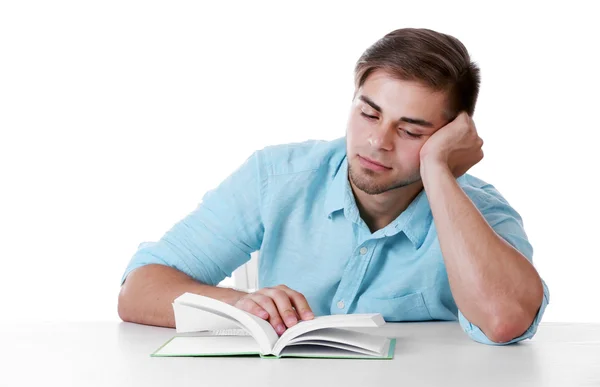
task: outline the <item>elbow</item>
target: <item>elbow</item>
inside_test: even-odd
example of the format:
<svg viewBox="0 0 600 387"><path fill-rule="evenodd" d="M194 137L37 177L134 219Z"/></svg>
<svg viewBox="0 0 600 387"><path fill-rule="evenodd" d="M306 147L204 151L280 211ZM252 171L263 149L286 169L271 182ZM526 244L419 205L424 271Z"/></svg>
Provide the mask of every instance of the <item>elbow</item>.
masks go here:
<svg viewBox="0 0 600 387"><path fill-rule="evenodd" d="M525 334L535 319L535 315L531 317L529 313L519 313L517 314L506 314L495 317L489 325L485 334L492 342L500 344L507 343Z"/></svg>
<svg viewBox="0 0 600 387"><path fill-rule="evenodd" d="M491 326L485 334L493 342L499 344L507 343L516 338L522 335L527 329L527 328L523 330L520 325L511 323L506 321L499 321Z"/></svg>
<svg viewBox="0 0 600 387"><path fill-rule="evenodd" d="M140 305L141 301L138 295L143 294L144 290L140 288L140 282L138 278L139 274L144 272L143 267L133 270L125 279L125 280L121 286L118 297L117 311L120 319L125 322L129 322L138 323L140 319Z"/></svg>
<svg viewBox="0 0 600 387"><path fill-rule="evenodd" d="M538 285L531 291L529 299L525 300L521 303L512 305L502 313L495 314L488 325L488 332L485 332L489 339L496 343L506 343L525 334L534 322L542 303L543 295L543 288L540 281Z"/></svg>
<svg viewBox="0 0 600 387"><path fill-rule="evenodd" d="M134 322L131 315L131 309L129 306L127 294L127 288L125 284L121 286L118 298L118 302L117 309L119 317L122 321L127 322Z"/></svg>
<svg viewBox="0 0 600 387"><path fill-rule="evenodd" d="M127 311L124 293L124 284L119 292L117 309L119 317L122 321L127 322L129 321Z"/></svg>

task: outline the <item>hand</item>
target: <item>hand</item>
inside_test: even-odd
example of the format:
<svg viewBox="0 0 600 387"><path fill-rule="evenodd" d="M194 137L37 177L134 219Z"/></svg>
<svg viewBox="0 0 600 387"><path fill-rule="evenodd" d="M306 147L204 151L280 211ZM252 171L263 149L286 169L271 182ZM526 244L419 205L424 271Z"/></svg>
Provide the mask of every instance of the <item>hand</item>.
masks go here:
<svg viewBox="0 0 600 387"><path fill-rule="evenodd" d="M440 163L448 167L456 178L466 173L473 166L483 159L483 153L482 149L483 141L478 134L473 120L467 113L463 111L452 121L434 133L425 143L420 151L421 169L425 167L430 163Z"/></svg>
<svg viewBox="0 0 600 387"><path fill-rule="evenodd" d="M279 335L283 334L287 328L294 326L300 319L305 320L313 319L314 315L307 302L306 298L300 293L291 289L284 285L280 285L270 288L264 288L252 293L247 294L238 299L234 306L268 321L273 327Z"/></svg>

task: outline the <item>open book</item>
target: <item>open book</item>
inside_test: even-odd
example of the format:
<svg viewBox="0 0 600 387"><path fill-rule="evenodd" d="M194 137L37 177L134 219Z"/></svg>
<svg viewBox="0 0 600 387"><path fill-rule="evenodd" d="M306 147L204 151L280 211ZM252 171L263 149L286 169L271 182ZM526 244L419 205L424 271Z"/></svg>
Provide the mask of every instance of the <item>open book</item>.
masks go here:
<svg viewBox="0 0 600 387"><path fill-rule="evenodd" d="M155 357L190 356L218 356L259 355L264 358L295 357L383 359L392 359L395 347L395 339L351 330L346 328L380 327L386 323L380 314L359 314L320 316L312 320L302 321L286 330L280 337L267 321L228 304L214 299L190 293L185 293L173 301L173 305L176 323L176 335L150 355Z"/></svg>

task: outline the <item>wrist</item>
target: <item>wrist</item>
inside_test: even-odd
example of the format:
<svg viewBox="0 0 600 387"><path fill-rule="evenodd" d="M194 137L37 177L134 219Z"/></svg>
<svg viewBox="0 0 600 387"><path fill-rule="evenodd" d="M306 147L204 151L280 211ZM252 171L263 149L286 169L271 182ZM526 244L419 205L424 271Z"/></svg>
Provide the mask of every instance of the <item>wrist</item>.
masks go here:
<svg viewBox="0 0 600 387"><path fill-rule="evenodd" d="M225 302L230 305L234 305L242 298L248 294L248 293L243 291L232 288L222 288L224 291L221 297L220 298L221 301Z"/></svg>
<svg viewBox="0 0 600 387"><path fill-rule="evenodd" d="M439 157L433 156L427 157L422 157L420 161L420 172L423 179L427 174L436 173L450 171L450 169L446 161Z"/></svg>

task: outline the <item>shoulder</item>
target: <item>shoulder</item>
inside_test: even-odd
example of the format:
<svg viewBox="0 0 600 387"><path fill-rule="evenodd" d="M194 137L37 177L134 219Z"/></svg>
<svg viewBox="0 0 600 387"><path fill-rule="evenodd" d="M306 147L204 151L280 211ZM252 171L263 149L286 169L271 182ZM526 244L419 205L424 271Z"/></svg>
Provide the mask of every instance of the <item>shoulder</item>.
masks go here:
<svg viewBox="0 0 600 387"><path fill-rule="evenodd" d="M312 171L327 170L332 165L339 164L345 155L346 149L345 137L331 141L317 140L311 140L303 142L269 146L257 152L257 155L260 159L262 167L266 175L273 176L286 175Z"/></svg>
<svg viewBox="0 0 600 387"><path fill-rule="evenodd" d="M476 205L483 204L491 200L491 201L498 200L507 203L505 199L493 185L479 178L469 174L465 174L457 179L458 183L463 190L471 199Z"/></svg>
<svg viewBox="0 0 600 387"><path fill-rule="evenodd" d="M486 182L481 179L469 174L466 174L457 179L457 181L463 190L483 215L487 217L487 214L501 213L512 216L522 222L521 217L494 185Z"/></svg>

